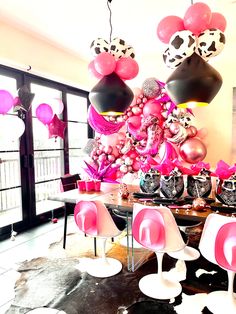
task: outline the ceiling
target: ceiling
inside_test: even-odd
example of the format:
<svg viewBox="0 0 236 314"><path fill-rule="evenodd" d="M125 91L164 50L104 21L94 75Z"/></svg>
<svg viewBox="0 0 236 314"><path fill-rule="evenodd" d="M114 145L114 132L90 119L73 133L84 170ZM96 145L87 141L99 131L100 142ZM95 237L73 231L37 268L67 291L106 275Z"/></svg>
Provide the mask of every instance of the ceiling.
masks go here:
<svg viewBox="0 0 236 314"><path fill-rule="evenodd" d="M6 22L26 31L58 47L74 54L88 62L93 58L89 47L92 41L97 38L101 37L109 41L110 35L109 12L106 0L42 0L38 1L26 0L0 0L0 18ZM191 0L113 0L110 4L112 15L111 19L112 25L112 38L118 37L124 39L126 43L134 47L136 54L136 59L138 63L142 62L154 56L162 58L162 52L164 51L165 45L160 42L156 34L156 29L159 22L163 17L170 15L176 15L183 17L186 11L191 4ZM227 42L236 46L236 29L235 25L236 17L236 0L201 0L211 7L212 12L219 12L224 15L227 21L227 27L225 33Z"/></svg>

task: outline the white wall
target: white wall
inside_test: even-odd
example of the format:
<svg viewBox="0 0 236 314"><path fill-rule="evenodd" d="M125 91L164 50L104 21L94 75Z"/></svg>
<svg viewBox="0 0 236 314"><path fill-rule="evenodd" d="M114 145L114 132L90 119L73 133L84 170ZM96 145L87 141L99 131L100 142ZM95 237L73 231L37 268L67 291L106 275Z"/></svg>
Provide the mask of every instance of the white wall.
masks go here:
<svg viewBox="0 0 236 314"><path fill-rule="evenodd" d="M58 48L38 38L32 36L2 22L0 25L0 36L1 40L0 49L0 62L3 64L18 67L24 70L30 65L32 68L31 72L37 74L84 89L89 90L95 85L96 80L91 77L87 69L88 64L70 52ZM223 85L219 93L208 107L199 108L194 110L195 116L195 125L199 128L204 127L208 129L207 141L208 143L208 153L205 160L214 166L220 158L229 163L236 162L236 156L231 155L232 141L232 89L236 84L236 62L234 58L234 52L236 48L227 43L225 48L221 54L211 60L211 65L217 69L221 74L223 78ZM130 87L141 87L144 80L149 77L155 77L164 82L172 71L165 66L160 54L154 52L150 57L137 59L140 69L139 75L133 80L127 83Z"/></svg>

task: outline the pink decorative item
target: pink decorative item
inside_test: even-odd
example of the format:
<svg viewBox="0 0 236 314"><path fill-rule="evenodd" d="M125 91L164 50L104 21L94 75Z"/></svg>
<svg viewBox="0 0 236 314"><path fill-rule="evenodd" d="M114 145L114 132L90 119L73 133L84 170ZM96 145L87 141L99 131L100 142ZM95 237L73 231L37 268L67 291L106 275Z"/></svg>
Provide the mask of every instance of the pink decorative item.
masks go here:
<svg viewBox="0 0 236 314"><path fill-rule="evenodd" d="M93 180L87 180L89 181L85 181L85 183L86 191L89 192L94 191L95 187L95 184Z"/></svg>
<svg viewBox="0 0 236 314"><path fill-rule="evenodd" d="M201 2L197 2L195 3L189 7L184 16L184 27L186 30L190 30L192 32L197 36L202 32L207 29L208 29L210 24L212 15L211 10L207 4Z"/></svg>
<svg viewBox="0 0 236 314"><path fill-rule="evenodd" d="M95 57L94 62L94 67L96 71L100 74L104 76L111 74L115 69L116 65L116 61L113 55L107 52L102 52Z"/></svg>
<svg viewBox="0 0 236 314"><path fill-rule="evenodd" d="M77 180L77 183L78 191L83 192L81 191L86 191L85 180Z"/></svg>
<svg viewBox="0 0 236 314"><path fill-rule="evenodd" d="M209 29L211 29L212 28L221 30L223 32L225 31L227 23L225 17L221 14L217 12L212 12L211 20L209 25Z"/></svg>
<svg viewBox="0 0 236 314"><path fill-rule="evenodd" d="M157 27L157 35L160 41L161 41L166 44L168 44L170 39L172 35L178 31L184 30L184 24L183 19L177 16L172 15L164 18L160 21Z"/></svg>
<svg viewBox="0 0 236 314"><path fill-rule="evenodd" d="M5 114L13 107L14 103L14 99L13 97L8 91L4 90L0 90L0 114Z"/></svg>
<svg viewBox="0 0 236 314"><path fill-rule="evenodd" d="M48 123L49 138L57 138L58 136L64 139L64 132L66 127L66 123L58 118L56 114L55 114L53 118L49 124Z"/></svg>
<svg viewBox="0 0 236 314"><path fill-rule="evenodd" d="M88 68L88 69L92 76L93 76L98 79L100 79L104 76L103 75L96 71L98 70L95 69L94 60L93 60L89 63Z"/></svg>
<svg viewBox="0 0 236 314"><path fill-rule="evenodd" d="M182 159L187 162L191 164L194 164L198 162L203 160L206 156L207 155L207 151L206 147L203 142L199 139L195 137L194 138L190 138L186 140L180 145L180 149L179 152Z"/></svg>
<svg viewBox="0 0 236 314"><path fill-rule="evenodd" d="M124 80L128 80L132 79L136 77L139 71L139 67L137 62L133 59L129 57L130 58L124 58L124 57L117 60L115 70L116 74L122 79Z"/></svg>
<svg viewBox="0 0 236 314"><path fill-rule="evenodd" d="M101 180L94 180L94 190L98 192L99 191L101 190Z"/></svg>
<svg viewBox="0 0 236 314"><path fill-rule="evenodd" d="M74 211L74 218L76 223L80 230L87 234L95 236L98 234L97 221L97 209L96 205L92 202L86 201L79 201L76 205Z"/></svg>
<svg viewBox="0 0 236 314"><path fill-rule="evenodd" d="M52 121L53 115L53 111L50 105L49 105L45 103L41 103L36 109L36 116L40 122L41 121L44 125L48 124Z"/></svg>

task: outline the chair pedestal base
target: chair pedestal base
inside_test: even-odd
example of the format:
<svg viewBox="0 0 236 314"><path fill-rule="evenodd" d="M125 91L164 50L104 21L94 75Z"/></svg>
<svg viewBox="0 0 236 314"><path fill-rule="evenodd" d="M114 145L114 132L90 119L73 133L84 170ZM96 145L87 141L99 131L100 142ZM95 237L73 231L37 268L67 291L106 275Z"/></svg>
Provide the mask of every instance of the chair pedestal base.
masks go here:
<svg viewBox="0 0 236 314"><path fill-rule="evenodd" d="M119 261L113 258L96 258L98 259L93 259L89 260L86 269L87 273L95 277L104 278L112 276L118 273L122 270L122 263Z"/></svg>
<svg viewBox="0 0 236 314"><path fill-rule="evenodd" d="M182 260L185 261L190 261L198 259L200 256L200 252L196 249L189 246L186 246L184 249L179 251L168 253L168 255L176 259Z"/></svg>
<svg viewBox="0 0 236 314"><path fill-rule="evenodd" d="M180 283L179 282L175 282L165 278L165 272L163 272L161 277L159 274L150 274L143 277L139 282L139 287L142 292L143 293L148 296L152 298L164 300L173 298L179 295L182 291L182 287Z"/></svg>
<svg viewBox="0 0 236 314"><path fill-rule="evenodd" d="M208 294L207 298L207 302L206 306L212 313L217 314L227 313L228 314L235 314L236 312L236 294L233 295L226 291L216 291Z"/></svg>

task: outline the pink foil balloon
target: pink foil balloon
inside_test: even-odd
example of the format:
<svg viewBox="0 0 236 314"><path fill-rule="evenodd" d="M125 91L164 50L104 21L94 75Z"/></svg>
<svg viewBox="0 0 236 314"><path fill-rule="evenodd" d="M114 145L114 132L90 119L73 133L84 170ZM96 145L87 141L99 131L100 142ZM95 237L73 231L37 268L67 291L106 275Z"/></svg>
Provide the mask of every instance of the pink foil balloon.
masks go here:
<svg viewBox="0 0 236 314"><path fill-rule="evenodd" d="M12 108L14 103L14 99L12 95L7 91L5 90L0 90L0 114L5 114Z"/></svg>
<svg viewBox="0 0 236 314"><path fill-rule="evenodd" d="M199 139L195 137L194 138L190 138L183 142L180 147L179 152L182 159L187 162L191 164L194 164L198 162L203 160L206 157L207 151L206 147L203 142Z"/></svg>

